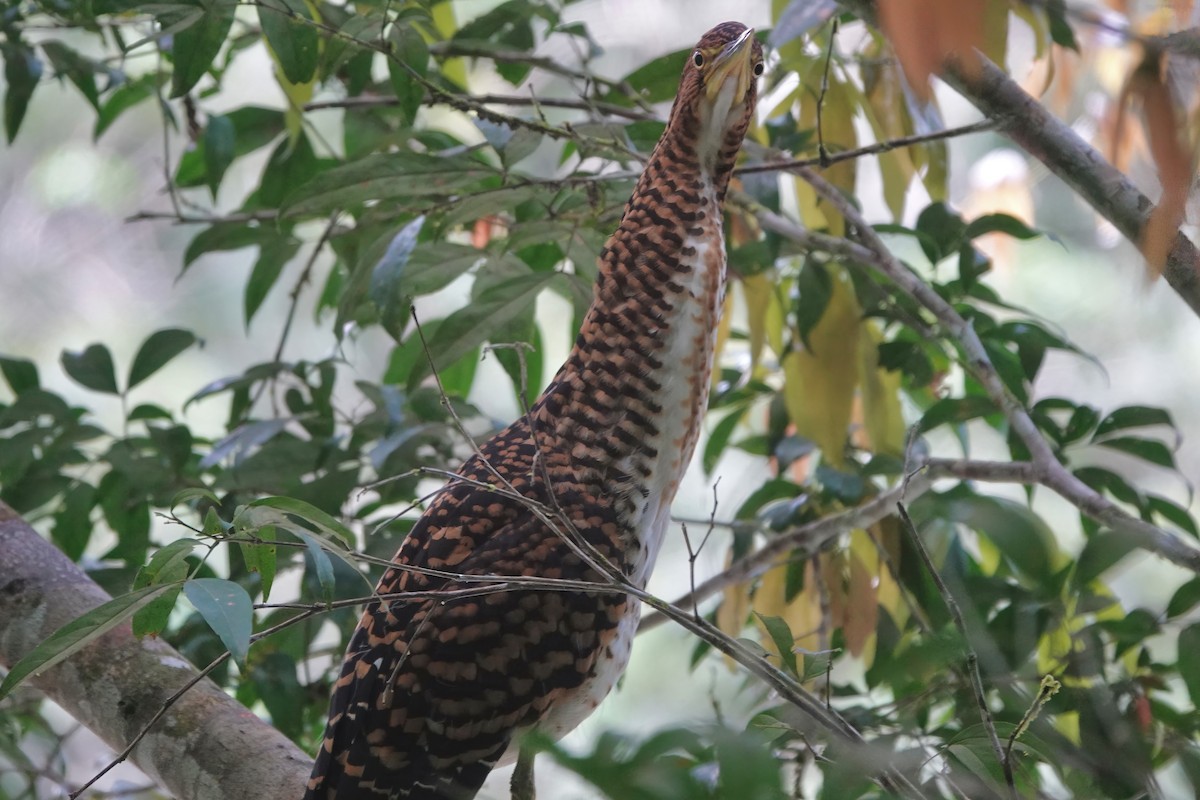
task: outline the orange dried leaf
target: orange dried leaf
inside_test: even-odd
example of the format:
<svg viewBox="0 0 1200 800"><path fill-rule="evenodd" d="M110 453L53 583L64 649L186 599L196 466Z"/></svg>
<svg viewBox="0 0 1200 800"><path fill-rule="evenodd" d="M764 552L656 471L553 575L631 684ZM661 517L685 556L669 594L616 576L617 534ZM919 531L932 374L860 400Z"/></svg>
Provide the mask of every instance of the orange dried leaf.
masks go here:
<svg viewBox="0 0 1200 800"><path fill-rule="evenodd" d="M1131 78L1131 93L1139 97L1142 103L1144 124L1151 155L1157 169L1163 193L1142 232L1140 246L1152 278L1157 278L1161 272L1183 221L1194 169L1192 155L1184 142L1181 120L1169 88L1163 80L1161 57L1146 58Z"/></svg>
<svg viewBox="0 0 1200 800"><path fill-rule="evenodd" d="M924 103L932 99L929 77L939 72L945 59L953 58L968 76L974 76L981 67L978 50L984 47L984 21L987 9L987 0L923 0L919 3L908 0L878 0L880 25L891 43L911 87Z"/></svg>

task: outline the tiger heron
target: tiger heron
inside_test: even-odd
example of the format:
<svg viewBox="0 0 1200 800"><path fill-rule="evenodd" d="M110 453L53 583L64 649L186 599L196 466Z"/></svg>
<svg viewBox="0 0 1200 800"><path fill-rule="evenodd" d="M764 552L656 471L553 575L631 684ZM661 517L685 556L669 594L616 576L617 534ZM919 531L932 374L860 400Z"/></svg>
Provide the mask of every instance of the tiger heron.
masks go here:
<svg viewBox="0 0 1200 800"><path fill-rule="evenodd" d="M627 664L639 616L639 601L618 592L539 590L510 585L504 591L464 592L482 585L464 576L516 576L611 583L613 566L633 585L644 587L661 546L674 496L694 450L706 406L726 282L722 206L735 161L754 110L764 55L752 29L730 21L706 32L687 59L669 121L629 199L618 228L602 250L592 303L568 359L529 412L484 444L414 525L376 589L380 595L443 590L450 599L379 599L369 603L353 636L332 695L327 729L305 794L306 800L471 800L492 768L517 759L519 735L533 728L554 739L569 732L604 700ZM531 781L531 762L522 754L518 769Z"/></svg>

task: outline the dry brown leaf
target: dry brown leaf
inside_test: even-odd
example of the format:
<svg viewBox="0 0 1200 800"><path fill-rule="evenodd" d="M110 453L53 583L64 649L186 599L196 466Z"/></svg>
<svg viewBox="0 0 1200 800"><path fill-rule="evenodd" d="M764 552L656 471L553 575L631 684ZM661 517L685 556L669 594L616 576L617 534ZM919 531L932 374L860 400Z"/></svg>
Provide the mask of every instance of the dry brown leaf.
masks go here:
<svg viewBox="0 0 1200 800"><path fill-rule="evenodd" d="M1157 278L1161 273L1185 215L1187 199L1194 170L1194 160L1184 141L1181 120L1169 88L1163 79L1163 62L1161 54L1147 54L1147 57L1130 78L1130 95L1140 98L1143 110L1143 120L1151 156L1157 169L1162 189L1160 200L1144 227L1139 244L1152 278Z"/></svg>
<svg viewBox="0 0 1200 800"><path fill-rule="evenodd" d="M867 533L860 530L851 533L852 544L849 556L849 579L844 618L842 624L845 643L852 656L862 655L870 639L875 633L878 620L878 602L876 578L880 567L878 555Z"/></svg>
<svg viewBox="0 0 1200 800"><path fill-rule="evenodd" d="M977 49L984 48L984 22L988 0L922 0L916 3L909 0L878 0L878 7L880 24L892 45L913 91L926 103L933 98L929 77L939 72L944 61L952 57L969 77L975 77L981 65Z"/></svg>

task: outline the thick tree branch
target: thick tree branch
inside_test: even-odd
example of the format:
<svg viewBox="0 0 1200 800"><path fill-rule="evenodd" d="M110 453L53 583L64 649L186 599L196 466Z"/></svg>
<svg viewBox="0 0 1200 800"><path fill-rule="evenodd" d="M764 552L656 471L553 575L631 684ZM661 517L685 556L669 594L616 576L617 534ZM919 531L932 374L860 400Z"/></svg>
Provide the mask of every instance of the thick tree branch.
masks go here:
<svg viewBox="0 0 1200 800"><path fill-rule="evenodd" d="M1155 205L1132 181L1079 136L1070 126L1058 119L992 62L980 54L981 67L976 76L968 77L949 60L942 78L996 125L996 129L1044 164L1050 171L1069 185L1102 216L1109 221L1131 242L1138 243ZM1193 311L1200 315L1200 250L1180 232L1168 254L1164 272L1167 282ZM841 4L872 24L876 24L875 4L869 0L838 0ZM1175 42L1177 49L1182 49L1190 39L1180 36Z"/></svg>
<svg viewBox="0 0 1200 800"><path fill-rule="evenodd" d="M858 243L804 230L800 225L766 209L759 209L756 214L764 227L800 245L841 255L848 260L876 270L933 314L943 329L960 347L964 356L963 365L981 384L991 399L1005 416L1012 430L1028 449L1040 483L1072 503L1085 514L1112 529L1130 536L1137 546L1195 572L1200 572L1200 551L1176 535L1129 515L1067 470L1058 459L1024 407L1004 384L973 327L929 285L893 256L861 214L837 189L811 170L797 170L834 209L841 213L863 243Z"/></svg>
<svg viewBox="0 0 1200 800"><path fill-rule="evenodd" d="M147 774L176 797L185 800L219 800L256 797L300 797L312 760L282 734L247 710L210 681L203 680L180 698L136 747L131 758ZM148 638L138 642L127 624L114 629L63 663L29 680L117 751L122 750L176 691L198 675L196 669L164 641ZM87 575L8 507L0 502L0 663L11 666L58 628L110 599Z"/></svg>

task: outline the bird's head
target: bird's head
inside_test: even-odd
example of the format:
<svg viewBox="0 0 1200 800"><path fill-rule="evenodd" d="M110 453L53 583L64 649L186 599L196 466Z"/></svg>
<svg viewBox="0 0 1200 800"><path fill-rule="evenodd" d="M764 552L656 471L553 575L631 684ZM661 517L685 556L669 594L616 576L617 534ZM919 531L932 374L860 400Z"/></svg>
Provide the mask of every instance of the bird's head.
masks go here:
<svg viewBox="0 0 1200 800"><path fill-rule="evenodd" d="M669 125L686 146L694 147L694 154L702 170L714 177L731 166L754 112L757 96L757 78L764 70L762 46L754 36L754 30L738 22L726 22L716 26L703 35L692 51L685 66Z"/></svg>

